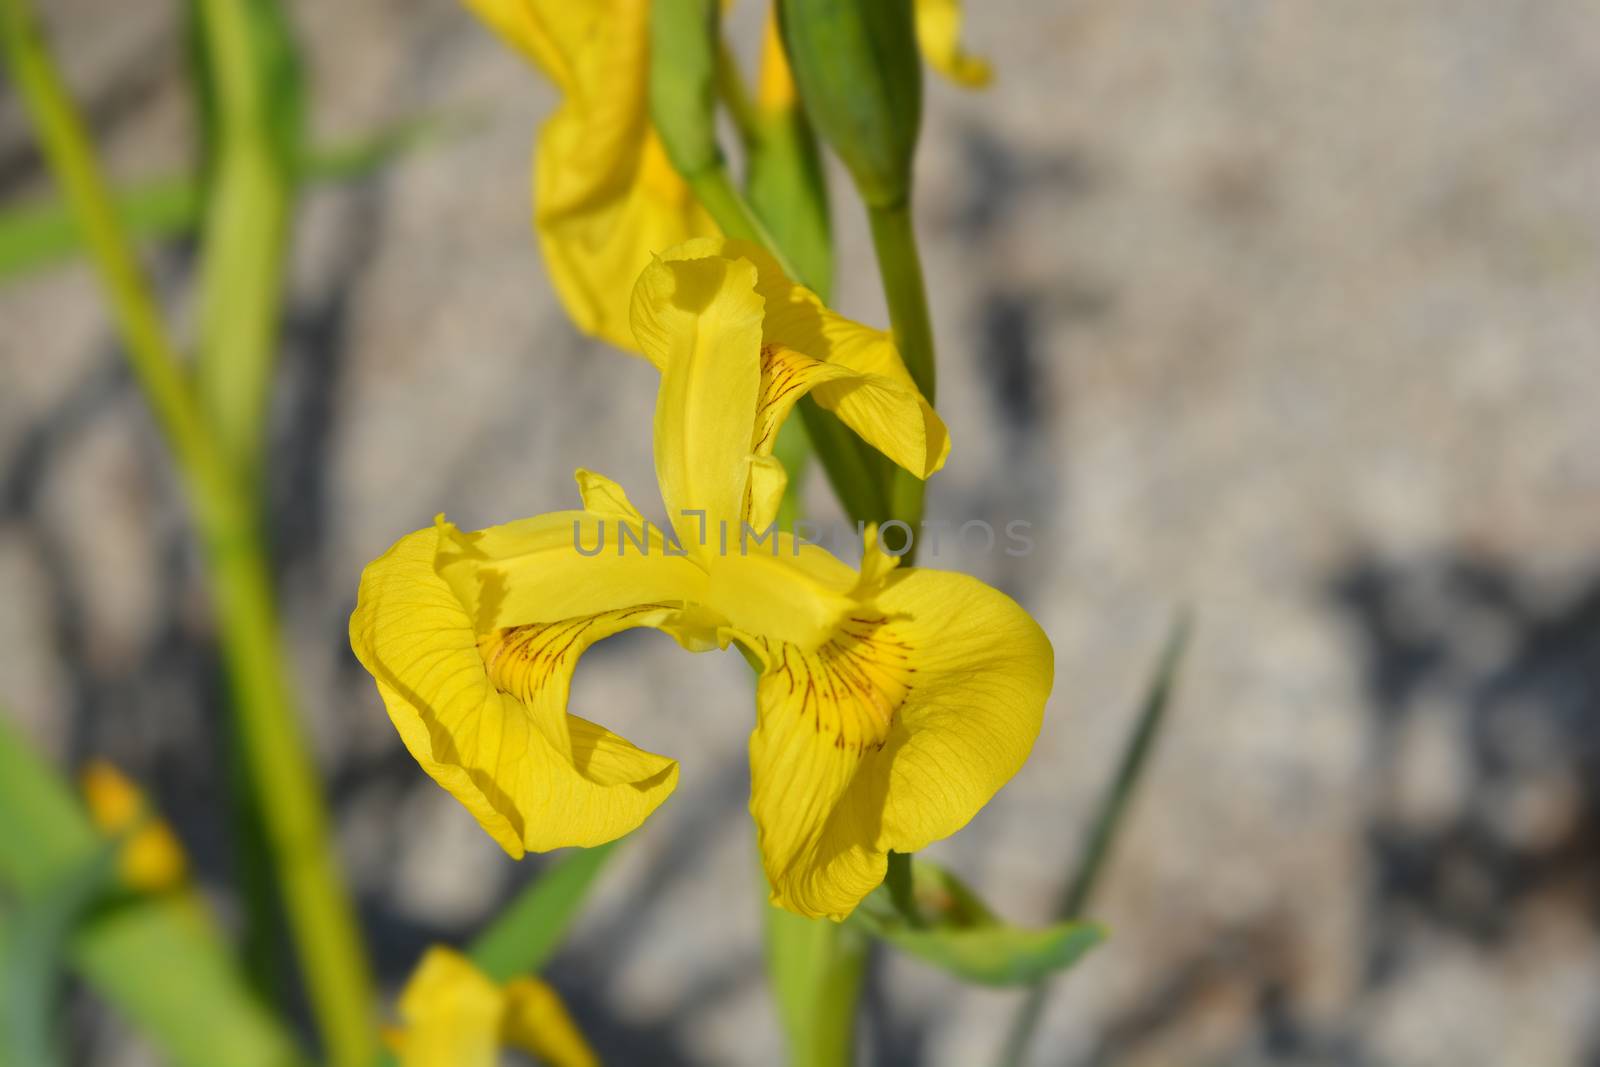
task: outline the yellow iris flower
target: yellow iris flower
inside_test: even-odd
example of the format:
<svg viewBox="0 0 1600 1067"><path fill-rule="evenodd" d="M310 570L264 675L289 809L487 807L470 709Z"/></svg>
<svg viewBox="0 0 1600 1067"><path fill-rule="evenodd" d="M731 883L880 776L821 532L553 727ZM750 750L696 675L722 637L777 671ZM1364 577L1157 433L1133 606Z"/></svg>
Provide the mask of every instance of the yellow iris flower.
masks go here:
<svg viewBox="0 0 1600 1067"><path fill-rule="evenodd" d="M632 352L637 350L630 326L627 292L614 279L636 277L653 254L696 237L715 236L721 232L666 156L648 115L649 0L462 0L497 34L546 73L562 95L562 102L538 134L533 171L534 224L555 289L578 329ZM915 0L918 42L931 66L958 84L976 88L990 82L990 64L962 50L960 0Z"/></svg>
<svg viewBox="0 0 1600 1067"><path fill-rule="evenodd" d="M884 878L888 850L914 851L961 828L1022 765L1037 733L1054 672L1051 645L1036 623L1008 597L965 575L896 566L897 560L871 544L859 571L789 533L769 532L787 477L771 453L780 423L807 391L889 458L922 478L941 467L950 446L944 426L912 383L888 334L837 316L752 245L703 239L670 251L646 268L633 292L632 319L640 348L662 374L654 425L655 467L671 525L650 524L613 481L583 470L577 476L583 506L466 534L445 521L403 538L363 573L350 637L411 753L510 854L610 841L636 827L675 788L678 766L566 711L577 657L597 640L639 625L661 629L695 652L737 642L759 667L757 724L750 742L752 808L773 903L803 915L843 917Z"/></svg>
<svg viewBox="0 0 1600 1067"><path fill-rule="evenodd" d="M427 952L399 997L398 1010L402 1025L386 1035L402 1067L496 1067L502 1046L532 1053L550 1067L598 1067L599 1061L552 988L534 977L517 978L503 986L497 985L461 954L438 945Z"/></svg>
<svg viewBox="0 0 1600 1067"><path fill-rule="evenodd" d="M505 40L544 71L562 95L562 103L541 129L536 145L533 178L534 224L554 285L568 313L580 330L629 350L635 348L629 325L627 289L616 280L635 278L656 252L697 236L714 236L720 232L668 159L648 116L649 0L464 0L465 4Z"/></svg>

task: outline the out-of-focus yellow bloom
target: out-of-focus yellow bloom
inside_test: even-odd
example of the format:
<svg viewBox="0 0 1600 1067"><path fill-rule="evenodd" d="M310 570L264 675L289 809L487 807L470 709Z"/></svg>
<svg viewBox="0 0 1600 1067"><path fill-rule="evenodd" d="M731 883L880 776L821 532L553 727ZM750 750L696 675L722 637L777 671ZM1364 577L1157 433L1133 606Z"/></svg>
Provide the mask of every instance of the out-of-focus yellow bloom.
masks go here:
<svg viewBox="0 0 1600 1067"><path fill-rule="evenodd" d="M581 330L629 350L636 349L628 322L627 285L648 263L652 254L696 236L716 235L719 231L670 163L647 115L650 0L463 0L490 27L543 70L562 94L562 102L539 133L534 160L533 191L535 227L555 286L569 315Z"/></svg>
<svg viewBox="0 0 1600 1067"><path fill-rule="evenodd" d="M80 785L91 819L103 833L113 836L132 830L119 858L119 873L125 884L134 889L146 892L160 892L176 888L186 880L188 863L181 845L166 822L153 816L144 793L107 760L92 760L80 772Z"/></svg>
<svg viewBox="0 0 1600 1067"><path fill-rule="evenodd" d="M412 754L511 853L610 840L634 828L673 789L678 767L566 712L569 684L578 656L596 640L638 625L658 628L696 652L737 642L761 668L751 744L752 804L773 902L803 915L843 917L884 878L888 850L914 851L961 828L1021 766L1038 731L1053 672L1051 647L1037 624L1008 597L965 575L907 568L871 543L859 572L817 546L770 528L787 479L771 452L780 424L808 391L875 447L921 478L940 468L950 445L943 425L913 385L889 336L836 315L749 244L702 239L666 253L646 268L633 293L632 318L640 347L662 375L655 418L654 459L669 526L649 524L614 482L584 470L577 475L584 506L466 534L444 521L402 539L364 572L350 636Z"/></svg>
<svg viewBox="0 0 1600 1067"><path fill-rule="evenodd" d="M551 986L533 977L516 978L501 987L477 969L465 956L447 947L430 948L402 991L397 1006L402 1025L386 1034L403 1067L492 1067L499 1062L499 1049L506 1047L531 1053L550 1067L598 1067L599 1061Z"/></svg>
<svg viewBox="0 0 1600 1067"><path fill-rule="evenodd" d="M930 65L953 82L969 88L979 88L987 85L992 77L991 67L987 60L964 51L961 42L962 13L960 0L915 0L915 22L919 46Z"/></svg>

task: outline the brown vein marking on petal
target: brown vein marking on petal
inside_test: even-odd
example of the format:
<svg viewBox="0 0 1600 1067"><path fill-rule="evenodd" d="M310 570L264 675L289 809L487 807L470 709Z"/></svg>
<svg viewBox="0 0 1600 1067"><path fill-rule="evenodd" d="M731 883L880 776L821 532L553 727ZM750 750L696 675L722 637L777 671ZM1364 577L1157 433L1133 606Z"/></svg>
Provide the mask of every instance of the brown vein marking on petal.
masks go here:
<svg viewBox="0 0 1600 1067"><path fill-rule="evenodd" d="M634 607L547 623L531 624L495 630L478 638L477 644L490 681L500 692L527 701L591 642L585 638L595 626L605 626L607 635L623 628L615 625L635 616L670 607L665 604L647 604Z"/></svg>
<svg viewBox="0 0 1600 1067"><path fill-rule="evenodd" d="M798 714L811 717L817 733L831 736L834 747L862 751L883 748L896 716L912 690L911 646L898 636L887 617L867 614L847 619L827 642L809 654L793 644L763 640L769 655L768 674L782 679L788 690L782 696L798 701Z"/></svg>
<svg viewBox="0 0 1600 1067"><path fill-rule="evenodd" d="M792 396L797 390L803 390L811 379L819 373L819 364L800 354L774 343L761 346L761 382L752 441L752 451L758 455L769 454L776 441L777 433L784 416L797 398Z"/></svg>

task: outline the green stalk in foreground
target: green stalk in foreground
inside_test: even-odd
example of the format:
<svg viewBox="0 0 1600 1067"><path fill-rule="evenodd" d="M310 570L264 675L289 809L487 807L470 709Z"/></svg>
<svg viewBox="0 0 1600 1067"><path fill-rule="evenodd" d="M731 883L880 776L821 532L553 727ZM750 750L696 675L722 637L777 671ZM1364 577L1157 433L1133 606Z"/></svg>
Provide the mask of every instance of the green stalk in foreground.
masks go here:
<svg viewBox="0 0 1600 1067"><path fill-rule="evenodd" d="M207 123L206 201L201 239L198 354L195 383L197 396L215 436L254 497L262 457L265 422L278 349L284 265L300 145L303 96L292 38L281 8L272 0L193 0L199 90Z"/></svg>
<svg viewBox="0 0 1600 1067"><path fill-rule="evenodd" d="M92 144L40 33L28 0L0 0L0 36L12 78L36 127L41 146L76 215L118 323L131 364L176 461L192 506L211 578L240 729L246 743L285 902L305 973L313 1009L333 1065L355 1067L369 1061L374 1044L368 979L352 911L337 874L318 777L311 762L289 697L266 556L261 543L256 510L197 406L147 284L123 232Z"/></svg>
<svg viewBox="0 0 1600 1067"><path fill-rule="evenodd" d="M824 919L806 919L767 904L765 934L769 974L789 1053L789 1067L844 1067L854 1062L857 1007L870 942L858 929Z"/></svg>

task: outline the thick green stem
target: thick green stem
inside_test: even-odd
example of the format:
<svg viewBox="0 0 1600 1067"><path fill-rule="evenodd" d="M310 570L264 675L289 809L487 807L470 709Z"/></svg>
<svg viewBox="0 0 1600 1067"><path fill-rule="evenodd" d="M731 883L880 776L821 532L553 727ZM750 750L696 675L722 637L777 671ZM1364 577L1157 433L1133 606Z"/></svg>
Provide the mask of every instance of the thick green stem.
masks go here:
<svg viewBox="0 0 1600 1067"><path fill-rule="evenodd" d="M825 919L807 919L768 905L766 909L766 941L768 968L789 1051L789 1067L848 1067L855 1059L855 1025L869 942L857 929Z"/></svg>
<svg viewBox="0 0 1600 1067"><path fill-rule="evenodd" d="M783 252L744 197L734 185L725 165L720 164L703 169L686 179L702 205L712 217L725 236L762 245L777 261L786 274L792 278L798 277Z"/></svg>
<svg viewBox="0 0 1600 1067"><path fill-rule="evenodd" d="M245 742L285 902L304 969L314 1011L333 1064L351 1067L368 1062L374 1043L368 978L351 907L336 871L319 780L306 748L290 695L271 588L269 566L251 496L196 403L148 285L124 233L92 143L42 37L28 0L0 0L0 33L11 75L35 124L43 151L75 212L120 329L131 364L177 464L194 513L210 577L240 732Z"/></svg>
<svg viewBox="0 0 1600 1067"><path fill-rule="evenodd" d="M204 60L202 68L214 109L210 176L201 245L198 360L195 374L198 398L227 457L251 486L258 480L266 416L277 355L288 223L294 190L298 145L280 126L298 129L298 85L287 72L298 70L293 61L273 56L269 38L289 39L276 5L261 5L253 12L246 0L196 0L196 34Z"/></svg>
<svg viewBox="0 0 1600 1067"><path fill-rule="evenodd" d="M318 774L309 754L292 691L274 603L269 561L263 548L252 507L208 513L201 532L219 621L232 701L278 882L298 951L314 1013L331 1064L352 1067L369 1063L374 1050L371 988L356 919L339 872Z"/></svg>
<svg viewBox="0 0 1600 1067"><path fill-rule="evenodd" d="M154 415L175 452L191 462L201 461L208 449L208 435L188 394L176 348L171 342L142 271L130 251L88 135L42 37L29 0L0 0L0 33L11 78L28 111L41 146L74 211L124 341L130 363Z"/></svg>
<svg viewBox="0 0 1600 1067"><path fill-rule="evenodd" d="M896 344L913 380L931 406L936 402L935 349L922 269L913 226L909 200L884 207L868 206L872 236Z"/></svg>
<svg viewBox="0 0 1600 1067"><path fill-rule="evenodd" d="M915 236L909 200L902 200L889 206L868 206L872 236L896 344L911 377L930 405L935 404L936 358L923 274ZM917 534L924 511L925 482L909 473L896 467L890 475L889 490L890 512L893 518L906 523ZM914 550L903 559L908 564L914 560Z"/></svg>

